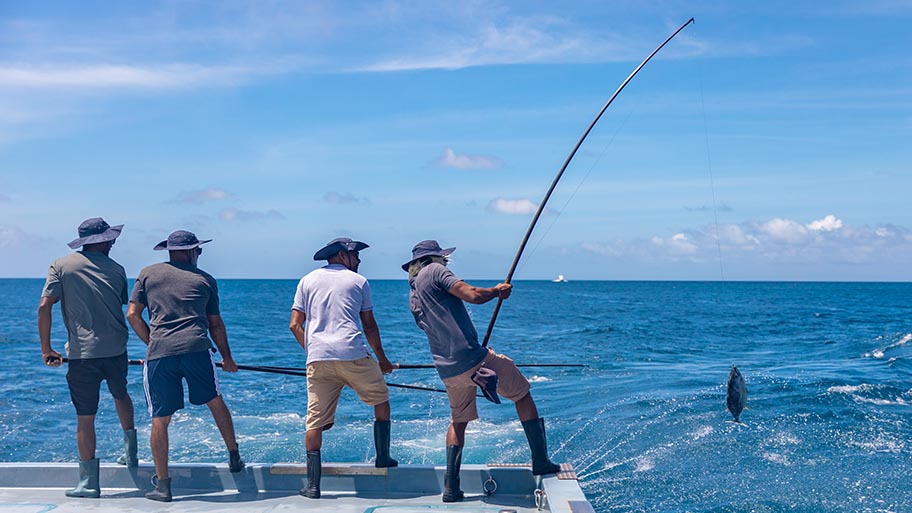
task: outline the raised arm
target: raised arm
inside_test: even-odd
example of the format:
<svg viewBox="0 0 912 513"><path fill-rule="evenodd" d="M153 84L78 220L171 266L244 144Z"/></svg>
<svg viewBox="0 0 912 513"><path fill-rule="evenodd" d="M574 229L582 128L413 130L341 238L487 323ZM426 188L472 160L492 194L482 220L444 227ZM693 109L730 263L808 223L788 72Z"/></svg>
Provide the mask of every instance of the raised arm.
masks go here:
<svg viewBox="0 0 912 513"><path fill-rule="evenodd" d="M222 358L222 368L227 372L237 372L238 368L232 356L228 342L227 331L220 314L207 315L207 319L209 324L209 331L213 341L221 354Z"/></svg>
<svg viewBox="0 0 912 513"><path fill-rule="evenodd" d="M384 374L388 374L392 372L393 366L386 356L382 347L379 328L373 314L372 310L360 311L360 317L364 334L372 350L377 357L380 368Z"/></svg>
<svg viewBox="0 0 912 513"><path fill-rule="evenodd" d="M463 281L458 281L449 288L448 292L462 300L474 304L483 304L493 299L498 298L506 299L511 295L512 285L507 283L500 283L490 288L475 287Z"/></svg>
<svg viewBox="0 0 912 513"><path fill-rule="evenodd" d="M45 364L52 367L59 367L63 363L61 354L52 349L50 336L51 332L52 318L52 309L54 304L59 301L59 298L54 296L43 296L40 301L38 311L38 328L42 354L42 359Z"/></svg>

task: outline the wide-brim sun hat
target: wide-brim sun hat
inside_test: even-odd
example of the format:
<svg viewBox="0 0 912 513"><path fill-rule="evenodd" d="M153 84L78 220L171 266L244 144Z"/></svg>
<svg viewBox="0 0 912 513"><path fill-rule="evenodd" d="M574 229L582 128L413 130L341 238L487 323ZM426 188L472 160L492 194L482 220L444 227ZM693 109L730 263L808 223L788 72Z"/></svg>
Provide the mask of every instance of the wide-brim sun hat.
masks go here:
<svg viewBox="0 0 912 513"><path fill-rule="evenodd" d="M201 245L212 241L212 239L204 240L199 240L195 234L191 232L183 230L177 230L169 235L167 239L157 244L153 249L156 250L162 250L177 251L195 249Z"/></svg>
<svg viewBox="0 0 912 513"><path fill-rule="evenodd" d="M426 256L448 256L456 250L456 247L452 247L444 249L440 247L439 243L435 240L427 240L417 243L412 250L412 258L401 266L402 269L407 272L412 262Z"/></svg>
<svg viewBox="0 0 912 513"><path fill-rule="evenodd" d="M362 241L355 241L350 238L336 238L329 242L322 248L315 253L313 257L315 261L327 260L336 254L340 251L349 251L347 252L360 251L370 246Z"/></svg>
<svg viewBox="0 0 912 513"><path fill-rule="evenodd" d="M88 244L94 244L106 242L114 240L120 236L122 229L124 225L111 226L102 218L90 218L82 222L78 228L78 233L79 237L67 244L72 250Z"/></svg>

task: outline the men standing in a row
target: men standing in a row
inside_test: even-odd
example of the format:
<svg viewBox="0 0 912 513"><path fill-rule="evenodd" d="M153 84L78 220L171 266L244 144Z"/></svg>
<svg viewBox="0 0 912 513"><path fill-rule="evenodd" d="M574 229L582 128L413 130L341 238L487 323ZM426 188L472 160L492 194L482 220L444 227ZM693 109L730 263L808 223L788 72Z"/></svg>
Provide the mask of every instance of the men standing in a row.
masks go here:
<svg viewBox="0 0 912 513"><path fill-rule="evenodd" d="M58 367L63 363L62 355L51 347L52 308L60 300L63 319L68 333L68 340L65 346L68 360L67 381L72 402L77 414L77 444L79 455L79 481L75 488L64 492L68 497L100 497L99 461L96 457L95 417L98 409L101 381L105 380L113 398L120 423L124 431L124 454L118 462L134 468L138 463L133 404L127 390L127 348L128 333L122 307L127 301L127 282L124 268L108 256L124 225L110 226L101 218L90 218L78 226L79 237L68 244L71 249L83 248L55 261L51 264L38 309L38 327L43 361L47 366Z"/></svg>
<svg viewBox="0 0 912 513"><path fill-rule="evenodd" d="M152 265L142 269L135 283L126 317L140 339L148 345L144 374L146 396L152 419L151 446L157 480L156 490L145 494L150 499L168 503L172 498L168 466L168 427L173 413L185 407L182 379L186 379L191 404L208 406L229 452L229 470L238 473L245 466L240 457L231 415L220 394L210 335L222 357L222 368L228 372L237 372L237 365L231 355L224 323L220 315L217 281L196 266L204 244L212 240L200 241L193 232L175 231L153 249L169 251L169 261ZM148 306L150 322L148 326L141 314Z"/></svg>
<svg viewBox="0 0 912 513"><path fill-rule="evenodd" d="M399 463L390 457L390 415L389 392L382 375L392 372L393 367L383 350L378 326L374 317L370 286L367 280L357 273L360 262L360 251L368 247L365 243L347 238L336 238L315 253L314 261L327 260L328 264L309 273L300 280L293 303L290 327L297 341L307 353L307 381L308 403L305 438L308 484L300 493L309 498L320 498L322 433L334 425L336 408L343 386L351 387L364 403L375 408L374 438L377 456L375 467L395 467ZM377 358L375 362L365 344L365 338Z"/></svg>
<svg viewBox="0 0 912 513"><path fill-rule="evenodd" d="M443 502L455 502L463 499L459 476L466 428L469 422L478 418L476 403L476 387L480 386L486 397L499 404L498 393L514 402L532 453L532 474L537 475L556 473L561 468L549 459L543 419L539 415L530 391L530 385L511 359L479 345L475 328L463 302L482 304L496 298L506 299L510 296L512 287L509 283L500 283L490 288L475 287L461 280L446 267L447 258L456 248L442 249L435 240L425 240L413 246L411 260L401 266L409 274L410 294L410 308L419 327L426 333L436 369L444 382L451 408L451 422L446 436L447 456Z"/></svg>

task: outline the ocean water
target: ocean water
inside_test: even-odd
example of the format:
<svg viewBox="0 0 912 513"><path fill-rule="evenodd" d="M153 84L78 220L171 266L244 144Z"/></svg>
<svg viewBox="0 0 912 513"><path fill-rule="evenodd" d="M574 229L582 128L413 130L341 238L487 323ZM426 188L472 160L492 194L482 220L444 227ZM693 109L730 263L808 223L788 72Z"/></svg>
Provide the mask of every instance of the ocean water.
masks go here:
<svg viewBox="0 0 912 513"><path fill-rule="evenodd" d="M521 363L585 363L587 368L526 368L541 415L546 418L552 459L574 464L587 496L599 512L912 512L912 422L912 283L547 282L519 281L502 311L490 346ZM42 280L0 280L0 461L76 461L75 417L67 392L64 370L42 366L35 321ZM244 371L220 375L225 399L234 416L243 456L253 462L304 461L306 393L304 378ZM221 280L222 304L232 349L239 364L304 367L305 357L287 327L296 280ZM444 393L392 389L393 455L402 463L444 463L448 408ZM375 311L388 357L402 363L430 363L427 344L407 309L406 281L373 281ZM469 425L464 462L527 462L530 455L513 407L478 401L482 419ZM323 436L325 461L369 461L372 457L372 411L347 390L341 400L336 426ZM171 430L171 461L197 462L226 460L225 449L206 407L190 407L175 415ZM98 418L98 456L111 462L120 452L120 432L112 401L103 395ZM739 426L725 410L725 385L732 363L743 372L750 394ZM131 367L130 388L136 407L141 459L149 460L149 417L143 397L140 368ZM434 370L401 370L388 377L389 382L440 387ZM482 333L492 309L490 304L470 308ZM65 334L55 307L54 347L62 351ZM129 343L130 358L143 358L143 345L134 336Z"/></svg>

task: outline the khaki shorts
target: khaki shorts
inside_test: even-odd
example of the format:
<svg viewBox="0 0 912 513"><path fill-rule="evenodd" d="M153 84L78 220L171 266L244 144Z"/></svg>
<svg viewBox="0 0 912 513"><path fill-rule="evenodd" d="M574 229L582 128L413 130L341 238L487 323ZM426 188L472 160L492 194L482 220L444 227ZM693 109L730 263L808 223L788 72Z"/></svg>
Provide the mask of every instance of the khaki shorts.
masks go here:
<svg viewBox="0 0 912 513"><path fill-rule="evenodd" d="M306 425L307 430L318 429L333 424L338 402L343 386L347 386L355 391L361 400L369 406L375 406L389 401L389 392L378 363L369 356L355 361L318 361L307 364L307 381L308 403Z"/></svg>
<svg viewBox="0 0 912 513"><path fill-rule="evenodd" d="M528 381L521 373L512 360L506 356L496 353L488 348L489 353L482 362L463 374L449 378L443 379L451 407L452 423L464 423L478 419L476 401L477 385L470 379L474 372L483 365L496 373L498 377L497 391L499 395L514 402L522 398L529 393L531 387Z"/></svg>

